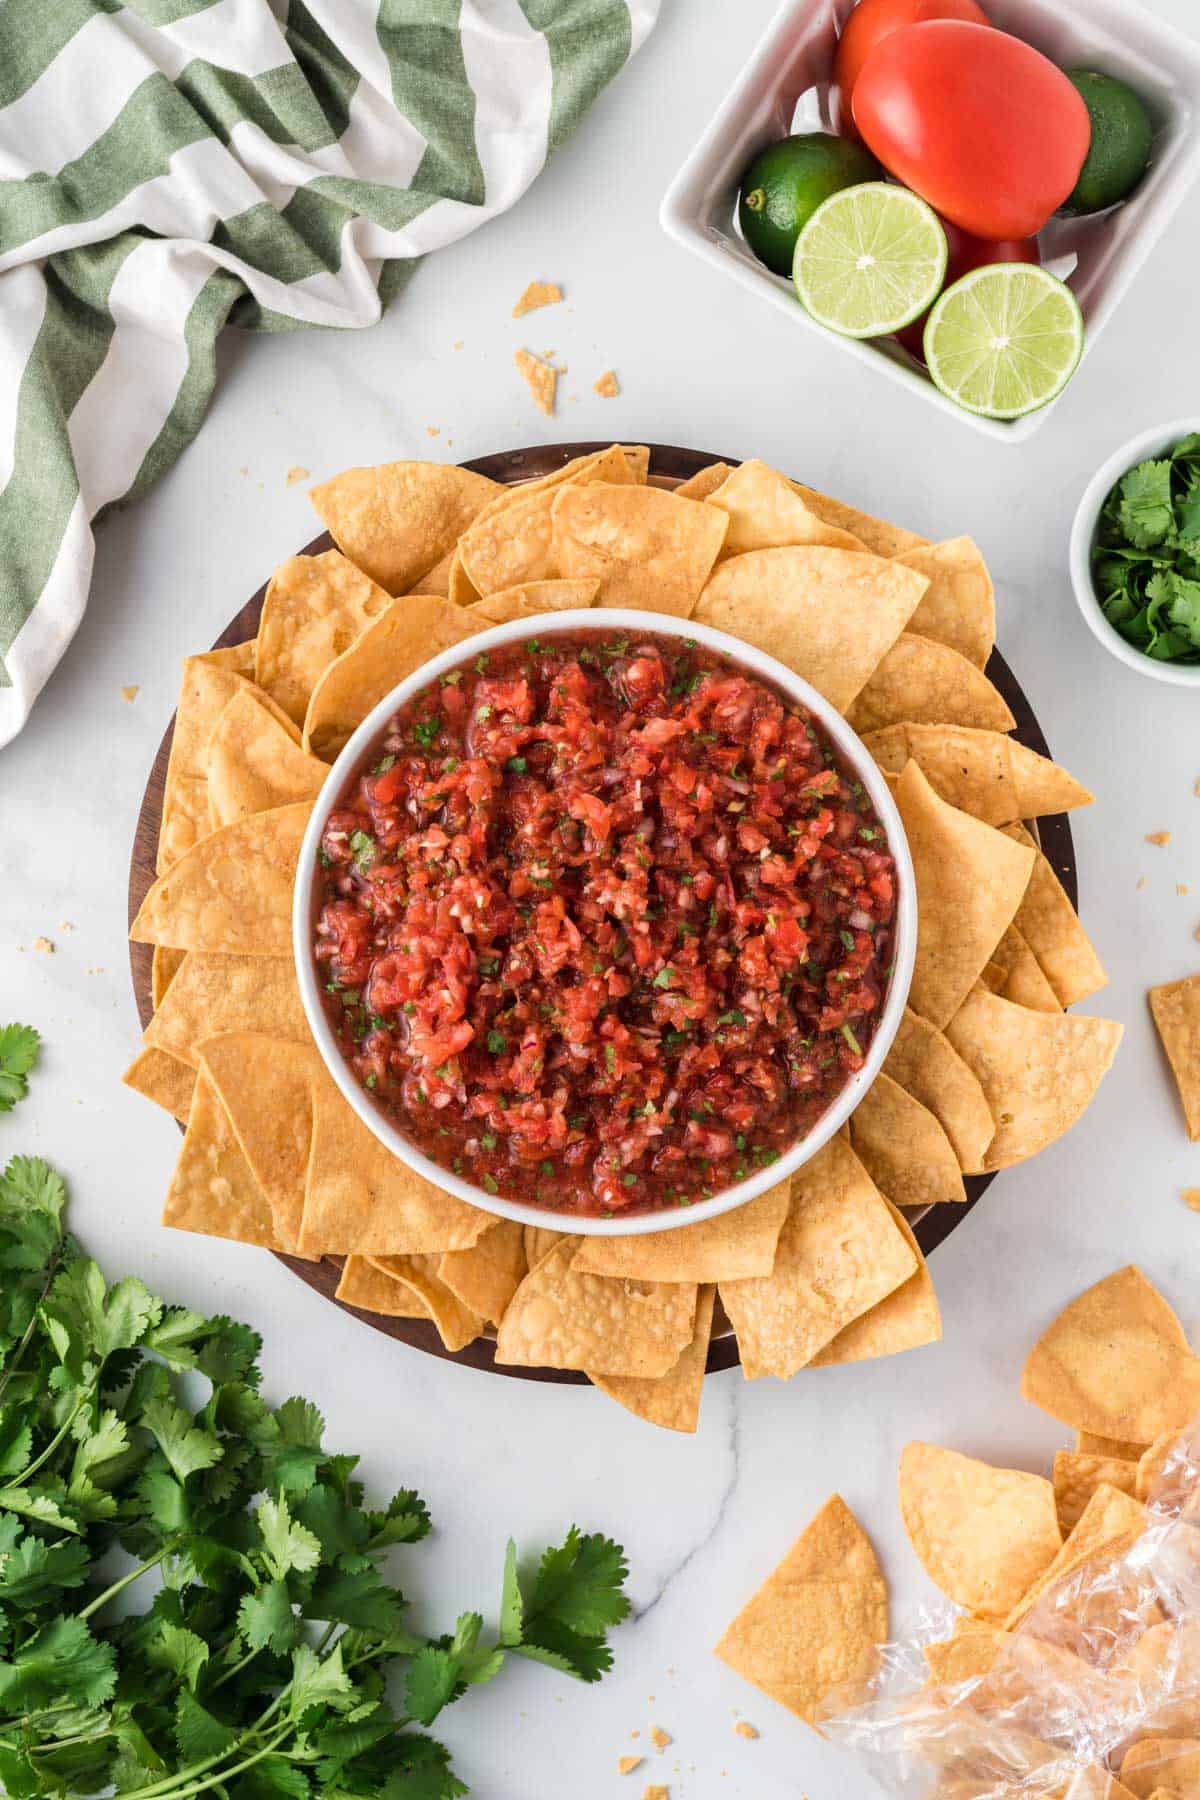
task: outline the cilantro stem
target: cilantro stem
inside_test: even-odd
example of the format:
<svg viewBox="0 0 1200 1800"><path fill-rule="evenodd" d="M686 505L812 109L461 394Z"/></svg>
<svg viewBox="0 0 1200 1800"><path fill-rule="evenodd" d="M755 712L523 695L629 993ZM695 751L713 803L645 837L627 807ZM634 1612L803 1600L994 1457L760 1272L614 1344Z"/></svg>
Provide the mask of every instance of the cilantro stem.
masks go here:
<svg viewBox="0 0 1200 1800"><path fill-rule="evenodd" d="M39 1456L22 1470L17 1476L8 1478L11 1485L23 1484L47 1462L67 1435L79 1414L94 1396L94 1390L88 1389L83 1394L68 1418Z"/></svg>
<svg viewBox="0 0 1200 1800"><path fill-rule="evenodd" d="M172 1537L155 1556L136 1566L125 1575L113 1583L76 1615L80 1620L86 1620L117 1594L137 1580L160 1563L175 1550L179 1541L177 1537Z"/></svg>
<svg viewBox="0 0 1200 1800"><path fill-rule="evenodd" d="M202 1781L193 1780L186 1785L180 1785L189 1774L198 1775L212 1768L226 1757L237 1753L254 1733L245 1734L225 1752L193 1765L190 1770L182 1770L168 1780L126 1792L123 1800L168 1800L188 1800L192 1796L222 1785L271 1754L293 1728L289 1721L262 1748L233 1766L212 1774Z"/></svg>

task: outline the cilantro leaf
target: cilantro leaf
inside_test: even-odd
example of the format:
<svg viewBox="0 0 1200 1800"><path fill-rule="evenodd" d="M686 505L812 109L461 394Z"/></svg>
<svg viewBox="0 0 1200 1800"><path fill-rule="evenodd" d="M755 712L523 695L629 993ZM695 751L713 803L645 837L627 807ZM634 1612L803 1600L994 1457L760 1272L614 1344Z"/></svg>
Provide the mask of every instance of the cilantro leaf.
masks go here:
<svg viewBox="0 0 1200 1800"><path fill-rule="evenodd" d="M0 1708L5 1712L33 1711L39 1708L68 1703L90 1707L99 1706L109 1699L116 1684L116 1662L113 1647L94 1638L82 1618L58 1616L24 1645L11 1661L0 1662Z"/></svg>
<svg viewBox="0 0 1200 1800"><path fill-rule="evenodd" d="M431 1724L442 1709L454 1699L461 1680L460 1664L457 1657L448 1649L427 1645L410 1662L405 1685L405 1702L408 1715L417 1722L426 1725Z"/></svg>
<svg viewBox="0 0 1200 1800"><path fill-rule="evenodd" d="M304 1526L292 1520L286 1496L281 1494L277 1500L267 1496L259 1504L256 1514L265 1559L272 1575L280 1580L293 1570L303 1572L315 1569L321 1560L321 1545L315 1535Z"/></svg>
<svg viewBox="0 0 1200 1800"><path fill-rule="evenodd" d="M521 1583L514 1546L510 1543L506 1562L500 1640L506 1647L587 1681L595 1681L611 1664L611 1654L603 1640L606 1629L628 1615L629 1602L622 1589L628 1570L620 1546L599 1535L583 1536L573 1526L562 1546L545 1551L535 1579L525 1587Z"/></svg>
<svg viewBox="0 0 1200 1800"><path fill-rule="evenodd" d="M244 1596L240 1602L237 1615L239 1635L249 1649L256 1650L270 1647L276 1654L284 1655L293 1648L298 1639L299 1625L287 1587L282 1581L275 1580Z"/></svg>
<svg viewBox="0 0 1200 1800"><path fill-rule="evenodd" d="M1171 462L1167 460L1146 461L1130 470L1121 480L1118 515L1120 523L1130 542L1138 548L1147 548L1162 541L1170 532L1173 522L1171 490Z"/></svg>
<svg viewBox="0 0 1200 1800"><path fill-rule="evenodd" d="M194 1693L209 1658L209 1647L198 1634L164 1619L160 1625L159 1634L149 1645L146 1652L147 1660L153 1665L170 1671L181 1678L187 1687Z"/></svg>
<svg viewBox="0 0 1200 1800"><path fill-rule="evenodd" d="M10 1024L0 1029L0 1113L7 1112L28 1093L27 1077L37 1062L40 1045L40 1035L34 1028L19 1024Z"/></svg>
<svg viewBox="0 0 1200 1800"><path fill-rule="evenodd" d="M198 1701L187 1686L179 1691L175 1704L174 1736L181 1759L185 1765L218 1757L232 1749L238 1741L238 1734L232 1727L220 1721Z"/></svg>
<svg viewBox="0 0 1200 1800"><path fill-rule="evenodd" d="M222 1446L214 1435L193 1424L189 1415L177 1403L156 1395L143 1408L140 1421L153 1435L169 1465L181 1483L198 1471L212 1467L223 1455Z"/></svg>

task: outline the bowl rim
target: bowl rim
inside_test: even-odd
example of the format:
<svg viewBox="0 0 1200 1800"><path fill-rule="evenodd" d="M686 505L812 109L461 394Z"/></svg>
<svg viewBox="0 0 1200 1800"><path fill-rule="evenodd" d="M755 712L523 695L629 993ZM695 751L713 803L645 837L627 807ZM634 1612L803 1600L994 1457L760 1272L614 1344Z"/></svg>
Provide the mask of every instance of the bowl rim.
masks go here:
<svg viewBox="0 0 1200 1800"><path fill-rule="evenodd" d="M1077 505L1069 536L1069 569L1076 603L1089 629L1107 651L1128 667L1145 676L1179 687L1200 686L1200 664L1182 665L1159 662L1127 643L1103 616L1091 575L1091 557L1100 513L1108 493L1122 475L1138 463L1167 449L1190 433L1200 432L1200 416L1189 415L1144 429L1118 446L1089 480Z"/></svg>
<svg viewBox="0 0 1200 1800"><path fill-rule="evenodd" d="M385 695L354 732L331 767L316 798L301 845L293 893L292 922L293 955L303 1008L324 1066L361 1121L385 1147L427 1181L493 1217L582 1236L636 1236L704 1222L738 1208L795 1173L839 1131L877 1077L902 1020L911 983L917 940L916 878L902 821L885 777L845 718L811 685L768 654L720 630L686 618L634 609L607 608L561 611L519 618L466 639L428 660ZM883 823L897 870L897 906L893 966L886 999L865 1061L805 1137L764 1170L690 1207L606 1218L573 1215L491 1195L429 1159L372 1104L352 1075L326 1019L311 949L317 855L326 818L356 764L393 715L408 700L472 655L524 640L589 629L638 632L696 640L776 686L812 713L863 785Z"/></svg>

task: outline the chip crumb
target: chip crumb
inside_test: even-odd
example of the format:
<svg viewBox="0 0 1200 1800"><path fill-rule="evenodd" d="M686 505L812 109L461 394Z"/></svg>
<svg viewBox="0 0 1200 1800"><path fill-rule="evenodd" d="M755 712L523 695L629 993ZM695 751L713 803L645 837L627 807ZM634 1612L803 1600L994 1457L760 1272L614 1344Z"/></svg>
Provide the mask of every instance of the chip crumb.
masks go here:
<svg viewBox="0 0 1200 1800"><path fill-rule="evenodd" d="M519 318L531 311L549 305L561 302L563 296L558 284L534 281L529 284L512 309L512 318Z"/></svg>
<svg viewBox="0 0 1200 1800"><path fill-rule="evenodd" d="M304 466L294 465L287 470L286 477L286 485L290 487L309 478L310 470Z"/></svg>
<svg viewBox="0 0 1200 1800"><path fill-rule="evenodd" d="M72 931L76 928L73 922L64 919L59 921L59 929L63 931Z"/></svg>
<svg viewBox="0 0 1200 1800"><path fill-rule="evenodd" d="M1200 798L1200 778L1198 778L1194 785L1194 794Z"/></svg>
<svg viewBox="0 0 1200 1800"><path fill-rule="evenodd" d="M651 1739L657 1749L662 1750L673 1742L672 1736L658 1725L653 1725L650 1731Z"/></svg>
<svg viewBox="0 0 1200 1800"><path fill-rule="evenodd" d="M1188 883L1176 883L1176 893L1180 896L1187 896L1190 890Z"/></svg>
<svg viewBox="0 0 1200 1800"><path fill-rule="evenodd" d="M53 941L42 934L34 938L32 945L33 950L50 955L54 955L56 947Z"/></svg>
<svg viewBox="0 0 1200 1800"><path fill-rule="evenodd" d="M553 416L555 409L555 396L559 371L527 350L521 349L515 353L515 362L518 370L526 382L537 406L546 416Z"/></svg>
<svg viewBox="0 0 1200 1800"><path fill-rule="evenodd" d="M427 425L425 429L428 436L432 438L440 435L441 428L431 425Z"/></svg>
<svg viewBox="0 0 1200 1800"><path fill-rule="evenodd" d="M646 1786L643 1792L642 1800L669 1800L668 1787L664 1784L651 1784Z"/></svg>
<svg viewBox="0 0 1200 1800"><path fill-rule="evenodd" d="M1165 847L1170 844L1172 835L1170 831L1164 830L1146 834L1146 841L1160 847Z"/></svg>
<svg viewBox="0 0 1200 1800"><path fill-rule="evenodd" d="M617 1763L618 1773L623 1776L634 1772L642 1763L645 1759L639 1755L626 1755L619 1758Z"/></svg>
<svg viewBox="0 0 1200 1800"><path fill-rule="evenodd" d="M606 398L618 397L621 391L615 372L611 369L604 372L594 384L594 391L599 397Z"/></svg>
<svg viewBox="0 0 1200 1800"><path fill-rule="evenodd" d="M241 466L238 470L239 476L245 477L249 474L248 466Z"/></svg>
<svg viewBox="0 0 1200 1800"><path fill-rule="evenodd" d="M1136 891L1140 891L1144 889L1147 883L1147 878L1143 874L1139 879L1136 885Z"/></svg>
<svg viewBox="0 0 1200 1800"><path fill-rule="evenodd" d="M734 1728L736 1734L743 1738L753 1740L759 1738L759 1733L756 1727L747 1720L738 1720Z"/></svg>
<svg viewBox="0 0 1200 1800"><path fill-rule="evenodd" d="M1200 1212L1200 1188L1183 1188L1180 1196L1191 1210Z"/></svg>
<svg viewBox="0 0 1200 1800"><path fill-rule="evenodd" d="M120 690L122 699L127 703L132 703L135 699L140 690L140 684L134 684L132 685L122 686Z"/></svg>

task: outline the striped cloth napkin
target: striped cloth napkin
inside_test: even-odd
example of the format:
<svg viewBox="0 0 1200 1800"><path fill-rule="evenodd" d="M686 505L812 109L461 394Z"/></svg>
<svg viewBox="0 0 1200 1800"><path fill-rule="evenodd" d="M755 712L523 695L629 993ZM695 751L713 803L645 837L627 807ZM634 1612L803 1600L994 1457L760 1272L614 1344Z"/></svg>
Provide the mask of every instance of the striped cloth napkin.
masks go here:
<svg viewBox="0 0 1200 1800"><path fill-rule="evenodd" d="M81 620L94 551L91 521L104 505L141 495L197 432L214 386L214 339L226 323L258 330L370 326L425 253L456 240L513 204L653 26L660 0L12 0L0 8L0 746L17 732Z"/></svg>

